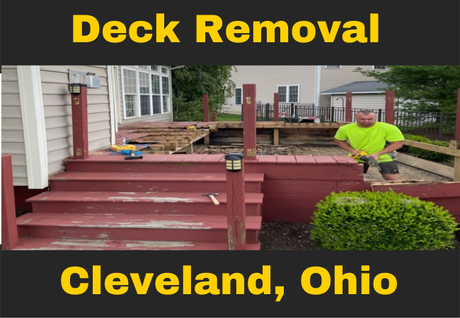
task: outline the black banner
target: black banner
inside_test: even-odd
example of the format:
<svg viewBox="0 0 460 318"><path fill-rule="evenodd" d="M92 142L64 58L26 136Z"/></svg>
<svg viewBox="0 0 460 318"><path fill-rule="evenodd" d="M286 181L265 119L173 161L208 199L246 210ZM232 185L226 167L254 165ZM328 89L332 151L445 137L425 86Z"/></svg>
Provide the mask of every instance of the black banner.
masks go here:
<svg viewBox="0 0 460 318"><path fill-rule="evenodd" d="M149 64L179 65L184 64L343 64L402 64L458 64L460 60L459 1L419 1L415 4L403 5L402 1L390 0L384 2L355 0L351 1L334 0L310 2L291 0L270 4L264 1L233 1L227 4L209 0L193 1L97 1L82 0L77 3L63 5L62 1L53 0L28 2L15 0L4 0L2 4L2 64Z"/></svg>
<svg viewBox="0 0 460 318"><path fill-rule="evenodd" d="M58 317L71 316L140 317L210 317L214 316L301 317L386 317L390 316L409 317L458 317L460 313L459 306L459 251L417 252L349 252L297 251L215 252L109 252L56 252L30 251L26 252L2 251L1 256L1 290L2 298L1 315L9 317L38 316Z"/></svg>

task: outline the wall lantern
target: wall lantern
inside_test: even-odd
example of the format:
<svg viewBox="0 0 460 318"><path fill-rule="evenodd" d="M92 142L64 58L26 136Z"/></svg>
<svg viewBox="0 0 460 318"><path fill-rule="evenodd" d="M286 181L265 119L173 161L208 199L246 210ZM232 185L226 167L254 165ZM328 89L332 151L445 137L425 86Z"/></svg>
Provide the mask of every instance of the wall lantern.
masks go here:
<svg viewBox="0 0 460 318"><path fill-rule="evenodd" d="M86 86L86 85L78 83L72 83L68 85L69 91L69 93L73 95L77 95L81 94L81 87L82 85Z"/></svg>
<svg viewBox="0 0 460 318"><path fill-rule="evenodd" d="M240 153L231 153L225 155L225 159L226 169L229 171L235 172L243 170L242 169L242 162L244 155Z"/></svg>

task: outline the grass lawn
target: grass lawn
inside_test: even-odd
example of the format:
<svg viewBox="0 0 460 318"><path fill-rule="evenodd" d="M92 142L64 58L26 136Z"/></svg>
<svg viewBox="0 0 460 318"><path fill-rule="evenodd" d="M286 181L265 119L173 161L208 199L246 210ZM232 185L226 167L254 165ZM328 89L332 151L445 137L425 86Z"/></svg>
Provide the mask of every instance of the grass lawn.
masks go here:
<svg viewBox="0 0 460 318"><path fill-rule="evenodd" d="M229 114L224 113L220 114L217 114L217 120L220 121L241 121L241 115L239 114Z"/></svg>

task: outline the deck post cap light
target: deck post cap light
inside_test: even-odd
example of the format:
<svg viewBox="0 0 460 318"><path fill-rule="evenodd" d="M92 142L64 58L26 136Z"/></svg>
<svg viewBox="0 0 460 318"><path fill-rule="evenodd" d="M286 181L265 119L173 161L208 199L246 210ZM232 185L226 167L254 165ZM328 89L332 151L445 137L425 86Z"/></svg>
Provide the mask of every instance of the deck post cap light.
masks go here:
<svg viewBox="0 0 460 318"><path fill-rule="evenodd" d="M244 155L240 153L231 153L225 155L225 159L226 169L229 171L238 172L236 171L241 171L242 167L242 162Z"/></svg>
<svg viewBox="0 0 460 318"><path fill-rule="evenodd" d="M81 93L81 88L82 86L86 86L85 84L77 83L72 83L68 85L69 93L73 95L77 95Z"/></svg>

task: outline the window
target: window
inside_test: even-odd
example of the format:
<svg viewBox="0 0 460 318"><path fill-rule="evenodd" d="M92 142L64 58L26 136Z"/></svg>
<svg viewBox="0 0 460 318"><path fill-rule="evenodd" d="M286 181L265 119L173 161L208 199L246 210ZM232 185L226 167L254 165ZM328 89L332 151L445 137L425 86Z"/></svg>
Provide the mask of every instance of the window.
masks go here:
<svg viewBox="0 0 460 318"><path fill-rule="evenodd" d="M141 65L137 66L122 66L122 82L124 109L124 118L132 118L156 115L157 114L164 114L170 112L170 82L169 71L167 67L150 65Z"/></svg>
<svg viewBox="0 0 460 318"><path fill-rule="evenodd" d="M300 100L300 85L285 85L281 86L278 86L278 90L279 102L282 103L298 103Z"/></svg>
<svg viewBox="0 0 460 318"><path fill-rule="evenodd" d="M373 69L378 70L386 70L386 66L384 65L373 65Z"/></svg>
<svg viewBox="0 0 460 318"><path fill-rule="evenodd" d="M341 65L325 65L325 68L337 69L341 68Z"/></svg>
<svg viewBox="0 0 460 318"><path fill-rule="evenodd" d="M235 105L242 105L242 88L236 88L235 91Z"/></svg>

